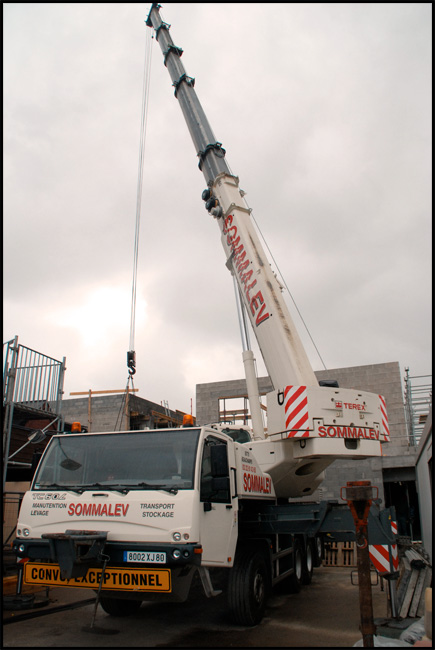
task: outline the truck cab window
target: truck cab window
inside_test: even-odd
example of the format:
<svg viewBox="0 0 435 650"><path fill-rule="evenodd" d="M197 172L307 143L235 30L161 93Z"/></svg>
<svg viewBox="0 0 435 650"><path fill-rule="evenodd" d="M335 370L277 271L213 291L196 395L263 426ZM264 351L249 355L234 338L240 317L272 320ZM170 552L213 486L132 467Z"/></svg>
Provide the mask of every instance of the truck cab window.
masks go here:
<svg viewBox="0 0 435 650"><path fill-rule="evenodd" d="M213 436L208 436L204 443L201 469L200 498L201 502L221 503L231 503L229 472L227 449L227 442Z"/></svg>
<svg viewBox="0 0 435 650"><path fill-rule="evenodd" d="M199 429L188 429L181 435L179 429L169 430L143 431L126 432L122 436L113 433L66 435L55 438L49 443L44 458L38 468L33 489L42 489L58 486L91 489L97 484L102 487L114 486L130 490L146 487L157 489L161 486L177 489L193 489L194 473L196 453L199 436Z"/></svg>

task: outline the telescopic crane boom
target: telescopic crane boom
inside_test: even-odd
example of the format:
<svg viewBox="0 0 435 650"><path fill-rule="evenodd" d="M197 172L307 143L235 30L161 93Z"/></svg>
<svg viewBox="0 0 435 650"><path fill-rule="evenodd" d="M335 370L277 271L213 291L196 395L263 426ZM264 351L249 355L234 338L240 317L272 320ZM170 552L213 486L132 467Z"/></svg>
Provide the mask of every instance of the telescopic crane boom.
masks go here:
<svg viewBox="0 0 435 650"><path fill-rule="evenodd" d="M275 389L290 383L317 386L317 381L281 293L281 288L271 269L252 222L249 209L239 188L239 179L232 175L225 159L225 151L214 135L194 88L194 79L188 76L181 61L182 50L174 45L169 30L169 25L162 21L158 4L154 3L146 23L154 27L175 92L192 138L199 161L199 165L208 187L203 194L208 209L215 216L221 231L222 242L227 260L227 265L236 278L252 327L258 341L267 370Z"/></svg>
<svg viewBox="0 0 435 650"><path fill-rule="evenodd" d="M146 23L154 29L178 100L190 132L207 186L202 195L207 210L215 219L219 227L227 265L235 279L274 389L267 397L267 434L253 414L254 447L263 471L270 472L279 496L295 496L311 493L323 479L322 471L337 458L348 457L359 458L381 455L380 443L389 441L388 424L384 399L380 395L333 386L319 386L298 333L282 296L281 287L272 271L253 224L250 211L239 188L239 179L232 174L226 162L224 149L213 133L194 88L194 79L188 76L181 61L182 49L174 45L169 31L170 26L161 19L159 4L153 2ZM258 406L258 391L251 390L256 381L248 371L253 365L251 351L244 351L244 357L251 412Z"/></svg>

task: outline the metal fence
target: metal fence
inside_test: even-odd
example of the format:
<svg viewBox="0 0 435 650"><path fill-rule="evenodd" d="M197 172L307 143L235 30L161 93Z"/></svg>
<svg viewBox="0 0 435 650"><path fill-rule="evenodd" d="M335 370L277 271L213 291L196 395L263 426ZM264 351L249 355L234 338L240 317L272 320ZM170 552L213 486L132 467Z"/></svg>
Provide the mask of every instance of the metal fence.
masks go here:
<svg viewBox="0 0 435 650"><path fill-rule="evenodd" d="M54 422L57 421L59 431L61 426L61 405L65 367L65 359L59 361L29 348L18 344L18 337L3 344L3 456L3 489L5 484L14 414L14 409L16 405L34 410L47 412Z"/></svg>
<svg viewBox="0 0 435 650"><path fill-rule="evenodd" d="M17 344L17 338L4 344L3 401L11 401L15 403L23 403L42 410L48 402L55 402L55 410L57 413L61 395L63 380L64 362L59 361L35 351L27 347Z"/></svg>
<svg viewBox="0 0 435 650"><path fill-rule="evenodd" d="M410 446L418 446L432 403L432 375L409 376L409 368L406 367L404 380L405 386L404 403L405 401L405 413L407 425L409 442Z"/></svg>

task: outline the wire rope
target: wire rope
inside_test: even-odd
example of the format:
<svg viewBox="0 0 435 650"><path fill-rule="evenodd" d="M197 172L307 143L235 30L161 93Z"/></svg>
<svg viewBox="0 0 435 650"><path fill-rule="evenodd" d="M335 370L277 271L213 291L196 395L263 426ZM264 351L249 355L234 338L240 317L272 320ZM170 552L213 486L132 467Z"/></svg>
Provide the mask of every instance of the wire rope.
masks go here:
<svg viewBox="0 0 435 650"><path fill-rule="evenodd" d="M132 292L130 327L130 351L134 351L135 339L136 304L137 300L137 277L138 261L139 239L142 196L143 184L143 164L145 151L147 119L148 112L152 47L152 39L151 30L146 30L145 56L142 101L140 140L139 150L138 173L136 204L136 215L134 245Z"/></svg>
<svg viewBox="0 0 435 650"><path fill-rule="evenodd" d="M296 310L307 333L322 363L325 370L328 370L310 332L308 327L306 323L288 286L271 251L251 210L251 215L257 229L260 234L272 260L276 267L279 273L283 283L291 299Z"/></svg>
<svg viewBox="0 0 435 650"><path fill-rule="evenodd" d="M249 210L253 221L267 249L272 260L291 299L298 315L314 347L325 370L328 370L321 355L313 338L309 329L287 284L284 278L264 236L256 220L252 209L248 204L245 197L244 199ZM232 175L233 173L228 164L228 166Z"/></svg>
<svg viewBox="0 0 435 650"><path fill-rule="evenodd" d="M119 424L119 431L121 431L122 423L122 418L123 412L126 412L127 401L127 397L130 393L134 393L134 387L133 378L130 374L127 379L127 383L121 402L114 429L114 431L118 430L118 422ZM131 390L129 394L129 385L131 382ZM126 424L128 428L128 421Z"/></svg>
<svg viewBox="0 0 435 650"><path fill-rule="evenodd" d="M146 30L142 99L138 170L136 201L136 213L134 243L133 268L130 323L130 331L129 350L127 354L127 359L128 373L126 388L124 392L115 426L115 432L119 424L120 429L122 424L122 413L126 410L129 391L129 385L131 382L132 392L134 392L133 376L136 372L135 337L136 306L137 298L137 281L138 259L140 226L143 183L143 166L145 150L147 122L149 101L150 79L152 52L152 35L151 30Z"/></svg>

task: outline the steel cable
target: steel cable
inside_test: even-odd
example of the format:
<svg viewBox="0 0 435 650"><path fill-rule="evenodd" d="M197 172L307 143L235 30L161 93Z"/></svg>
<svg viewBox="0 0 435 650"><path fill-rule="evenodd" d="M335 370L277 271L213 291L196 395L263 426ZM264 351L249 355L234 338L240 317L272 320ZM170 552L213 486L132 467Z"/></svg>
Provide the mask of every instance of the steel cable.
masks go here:
<svg viewBox="0 0 435 650"><path fill-rule="evenodd" d="M135 336L136 302L137 294L137 279L138 257L141 210L143 181L143 164L145 151L147 119L149 98L152 46L152 37L150 30L146 30L145 56L142 101L141 123L139 152L138 173L136 207L136 216L134 246L133 273L130 330L130 350L134 350Z"/></svg>

